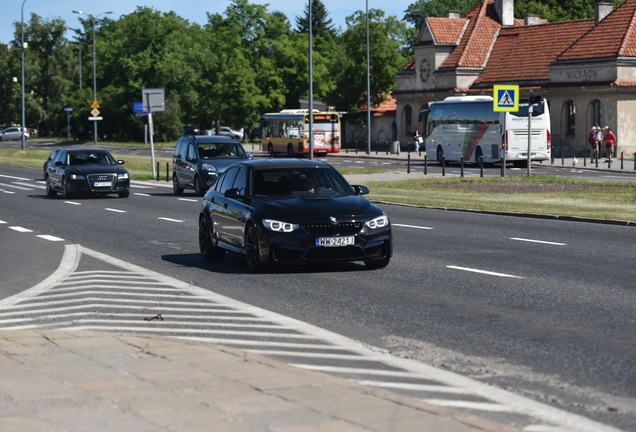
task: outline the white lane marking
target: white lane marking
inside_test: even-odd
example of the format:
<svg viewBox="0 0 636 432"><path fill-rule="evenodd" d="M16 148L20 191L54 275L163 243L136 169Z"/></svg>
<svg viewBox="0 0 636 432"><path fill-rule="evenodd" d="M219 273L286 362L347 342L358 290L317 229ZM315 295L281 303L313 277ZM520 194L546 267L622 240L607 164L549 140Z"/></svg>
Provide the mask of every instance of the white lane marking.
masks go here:
<svg viewBox="0 0 636 432"><path fill-rule="evenodd" d="M479 395L492 403L489 408L484 403L466 408L494 411L505 409L579 432L619 431L609 426L603 425L588 419L515 394L445 370L426 365L414 360L397 358L330 331L235 300L172 278L77 245L66 245L64 256L56 273L39 285L16 296L0 301L0 308L16 303L16 298L26 299L36 295L46 286L53 288L57 282L63 282L64 276L71 277L72 272L77 268L80 256L84 254L131 272L144 275L160 283L236 310L230 312L240 311L299 332L299 338L326 341L340 348L344 347L363 356L365 360L380 361L388 365L452 387L465 389L467 394ZM107 331L129 330L138 333L146 332L137 326L129 327L89 326L76 327L69 323L69 329L77 330L86 329L101 329ZM214 332L220 336L234 336L242 332ZM132 305L121 309L139 310L138 306ZM92 301L103 302L103 298L84 300L90 304ZM47 326L25 325L24 328L41 328ZM149 334L161 333L163 329L155 328ZM227 342L229 338L219 337L212 338ZM152 308L163 308L155 302ZM86 302L76 309L86 308ZM248 336L253 336L254 332L245 332ZM56 329L59 323L50 325ZM185 339L200 339L195 336ZM465 404L477 403L468 400ZM440 405L448 401L441 400ZM205 341L209 338L199 338ZM499 404L505 405L503 409Z"/></svg>
<svg viewBox="0 0 636 432"><path fill-rule="evenodd" d="M131 186L136 187L134 188L145 189L151 189L155 186L150 185L142 184L135 182L131 182Z"/></svg>
<svg viewBox="0 0 636 432"><path fill-rule="evenodd" d="M8 184L4 184L4 186L9 187L16 189L23 190L34 190L34 188L32 187L27 187L19 186L15 184L6 183Z"/></svg>
<svg viewBox="0 0 636 432"><path fill-rule="evenodd" d="M178 200L182 201L193 202L199 202L199 200L197 199L182 198L178 198Z"/></svg>
<svg viewBox="0 0 636 432"><path fill-rule="evenodd" d="M0 190L4 193L7 194L15 194L15 192L14 191Z"/></svg>
<svg viewBox="0 0 636 432"><path fill-rule="evenodd" d="M477 269L463 267L455 266L447 266L447 268L455 269L460 270L477 273L495 276L501 277L516 278L523 279L526 277L507 274L488 271Z"/></svg>
<svg viewBox="0 0 636 432"><path fill-rule="evenodd" d="M68 201L64 201L64 203L72 205L76 205L78 206L82 204L78 202Z"/></svg>
<svg viewBox="0 0 636 432"><path fill-rule="evenodd" d="M434 405L458 408L465 408L469 409L486 411L495 412L513 412L513 408L509 406L500 404L489 403L469 401L448 400L444 399L425 399L425 401Z"/></svg>
<svg viewBox="0 0 636 432"><path fill-rule="evenodd" d="M158 219L167 221L171 222L182 223L185 221L181 220L174 219L163 217L158 217Z"/></svg>
<svg viewBox="0 0 636 432"><path fill-rule="evenodd" d="M8 227L14 231L26 233L27 232L34 232L31 230L23 227L15 226Z"/></svg>
<svg viewBox="0 0 636 432"><path fill-rule="evenodd" d="M568 244L563 243L544 241L531 239L519 238L510 238L510 240L512 240L528 242L538 243L552 245L564 246Z"/></svg>
<svg viewBox="0 0 636 432"><path fill-rule="evenodd" d="M30 189L33 189L35 184L31 183L13 182L14 185L18 185L26 187Z"/></svg>
<svg viewBox="0 0 636 432"><path fill-rule="evenodd" d="M106 211L114 212L119 213L126 213L126 211L112 208L105 208Z"/></svg>
<svg viewBox="0 0 636 432"><path fill-rule="evenodd" d="M42 239L56 242L60 241L64 241L64 239L57 237L49 235L37 235L37 237L42 238Z"/></svg>
<svg viewBox="0 0 636 432"><path fill-rule="evenodd" d="M403 227L419 229L426 230L432 230L433 228L431 227L419 226L403 224L398 224L392 223L392 226L396 226Z"/></svg>
<svg viewBox="0 0 636 432"><path fill-rule="evenodd" d="M31 179L19 177L13 176L4 175L0 174L0 178L5 178L17 180L26 181L30 180Z"/></svg>
<svg viewBox="0 0 636 432"><path fill-rule="evenodd" d="M5 224L8 222L0 220L0 224Z"/></svg>
<svg viewBox="0 0 636 432"><path fill-rule="evenodd" d="M141 188L149 188L160 187L173 189L173 186L171 182L139 181L134 181L130 183L132 184L130 185Z"/></svg>
<svg viewBox="0 0 636 432"><path fill-rule="evenodd" d="M134 195L148 197L152 196L150 194L142 193L134 193Z"/></svg>

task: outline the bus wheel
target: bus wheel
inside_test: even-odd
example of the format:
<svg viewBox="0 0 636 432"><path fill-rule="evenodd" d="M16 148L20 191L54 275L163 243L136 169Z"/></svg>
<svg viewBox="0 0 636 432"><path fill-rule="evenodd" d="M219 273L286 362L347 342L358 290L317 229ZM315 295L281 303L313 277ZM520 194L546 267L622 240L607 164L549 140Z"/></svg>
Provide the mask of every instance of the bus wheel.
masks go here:
<svg viewBox="0 0 636 432"><path fill-rule="evenodd" d="M437 160L440 163L442 163L444 156L443 148L440 145L439 147L438 145L436 154Z"/></svg>
<svg viewBox="0 0 636 432"><path fill-rule="evenodd" d="M289 157L293 157L294 156L293 147L291 143L289 143L287 149L287 153Z"/></svg>
<svg viewBox="0 0 636 432"><path fill-rule="evenodd" d="M269 143L268 146L268 152L270 157L274 157L274 152L272 143Z"/></svg>

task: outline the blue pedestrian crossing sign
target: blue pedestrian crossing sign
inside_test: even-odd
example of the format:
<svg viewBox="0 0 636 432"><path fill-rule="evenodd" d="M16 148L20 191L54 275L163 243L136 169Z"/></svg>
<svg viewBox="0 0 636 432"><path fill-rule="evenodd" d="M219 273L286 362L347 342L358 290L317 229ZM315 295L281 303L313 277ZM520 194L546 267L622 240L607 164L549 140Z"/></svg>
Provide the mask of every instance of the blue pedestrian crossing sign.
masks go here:
<svg viewBox="0 0 636 432"><path fill-rule="evenodd" d="M496 112L517 112L519 109L519 85L494 85L493 90L493 110Z"/></svg>

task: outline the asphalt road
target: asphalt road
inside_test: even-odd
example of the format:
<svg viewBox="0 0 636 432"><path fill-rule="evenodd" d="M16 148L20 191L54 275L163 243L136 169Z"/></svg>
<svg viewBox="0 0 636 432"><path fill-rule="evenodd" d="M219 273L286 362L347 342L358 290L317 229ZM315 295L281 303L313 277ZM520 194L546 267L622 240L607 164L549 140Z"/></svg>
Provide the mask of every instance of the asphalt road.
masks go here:
<svg viewBox="0 0 636 432"><path fill-rule="evenodd" d="M0 300L27 289L57 269L65 246L73 243L201 288L321 328L400 358L413 360L464 376L568 412L628 431L636 429L636 286L633 262L636 255L636 232L633 227L468 213L384 205L394 225L395 256L385 270L369 271L361 264L348 264L276 269L263 275L250 274L240 256L228 255L220 264L203 261L198 252L196 219L201 200L190 194L175 198L169 185L134 184L130 199L108 198L46 199L40 171L2 166L0 170ZM28 228L31 232L17 231L11 227Z"/></svg>

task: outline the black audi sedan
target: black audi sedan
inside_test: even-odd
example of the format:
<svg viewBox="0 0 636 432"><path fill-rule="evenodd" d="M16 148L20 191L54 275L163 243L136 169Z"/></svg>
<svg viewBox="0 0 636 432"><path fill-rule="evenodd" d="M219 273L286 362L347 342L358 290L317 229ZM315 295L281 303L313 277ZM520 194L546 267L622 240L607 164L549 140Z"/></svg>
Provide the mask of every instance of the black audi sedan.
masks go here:
<svg viewBox="0 0 636 432"><path fill-rule="evenodd" d="M106 150L94 148L74 148L72 149L61 149L48 164L45 176L47 197L55 197L59 191L65 198L73 194L117 194L121 199L129 196L130 179L128 171L121 166L125 161L116 159Z"/></svg>
<svg viewBox="0 0 636 432"><path fill-rule="evenodd" d="M380 207L361 195L369 193L368 187L351 184L334 168L326 162L298 159L269 159L238 162L227 169L205 195L199 217L199 245L201 254L208 259L221 259L227 251L244 254L249 268L254 271L261 271L269 264L292 264L341 261L363 261L368 268L380 268L388 265L392 255L392 233L390 220Z"/></svg>

